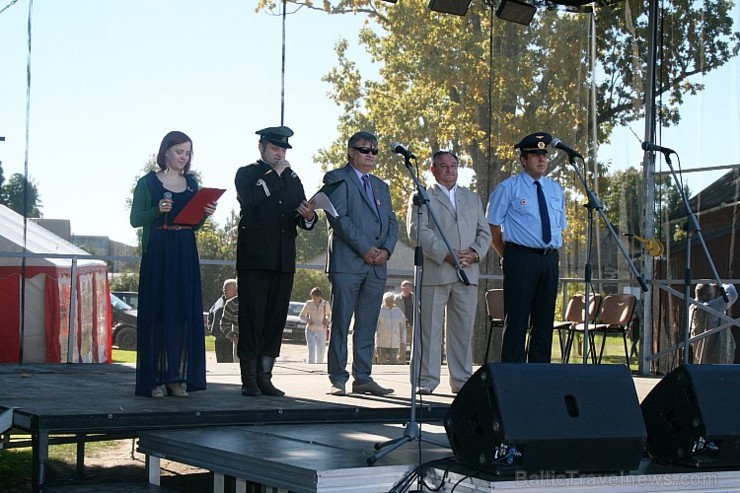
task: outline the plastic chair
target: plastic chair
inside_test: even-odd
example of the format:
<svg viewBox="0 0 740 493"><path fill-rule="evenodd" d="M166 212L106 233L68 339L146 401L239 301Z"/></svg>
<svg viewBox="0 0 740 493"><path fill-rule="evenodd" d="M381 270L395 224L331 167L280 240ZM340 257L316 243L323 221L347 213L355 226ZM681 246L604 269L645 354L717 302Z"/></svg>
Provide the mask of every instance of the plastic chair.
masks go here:
<svg viewBox="0 0 740 493"><path fill-rule="evenodd" d="M605 297L599 319L599 323L593 327L594 334L598 332L604 333L599 354L598 362L601 363L606 343L608 333L621 333L623 339L625 355L625 363L629 366L630 362L629 351L627 341L627 336L633 315L636 299L634 295L628 294L618 294Z"/></svg>
<svg viewBox="0 0 740 493"><path fill-rule="evenodd" d="M565 321L554 323L554 330L568 330L568 336L564 347L561 346L563 353L563 363L569 362L570 353L572 348L573 342L577 333L584 333L585 305L585 294L576 294L570 299L566 310ZM595 343L593 332L599 311L602 305L602 299L601 295L595 293L589 296L589 321L591 322L589 326L589 340L588 342L591 353L592 362L596 364L595 349Z"/></svg>
<svg viewBox="0 0 740 493"><path fill-rule="evenodd" d="M566 364L566 339L570 336L570 332L574 325L583 321L584 296L580 294L575 294L568 301L565 313L564 320L560 321L556 320L553 324L553 330L557 331L561 354L561 362ZM564 337L563 332L566 332L568 335Z"/></svg>
<svg viewBox="0 0 740 493"><path fill-rule="evenodd" d="M489 350L493 331L495 327L503 327L504 321L504 298L503 289L492 289L485 292L485 297L487 313L489 317L489 331L484 362L488 360Z"/></svg>

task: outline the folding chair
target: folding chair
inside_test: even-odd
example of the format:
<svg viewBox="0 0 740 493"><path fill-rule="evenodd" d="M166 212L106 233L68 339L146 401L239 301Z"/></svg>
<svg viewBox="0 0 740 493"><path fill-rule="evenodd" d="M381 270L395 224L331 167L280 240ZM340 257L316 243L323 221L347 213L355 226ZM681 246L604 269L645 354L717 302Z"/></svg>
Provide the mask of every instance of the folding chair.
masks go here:
<svg viewBox="0 0 740 493"><path fill-rule="evenodd" d="M489 317L489 331L484 362L488 362L489 351L492 338L492 334L495 327L503 327L504 319L504 300L503 289L492 289L485 292L485 297L487 313Z"/></svg>

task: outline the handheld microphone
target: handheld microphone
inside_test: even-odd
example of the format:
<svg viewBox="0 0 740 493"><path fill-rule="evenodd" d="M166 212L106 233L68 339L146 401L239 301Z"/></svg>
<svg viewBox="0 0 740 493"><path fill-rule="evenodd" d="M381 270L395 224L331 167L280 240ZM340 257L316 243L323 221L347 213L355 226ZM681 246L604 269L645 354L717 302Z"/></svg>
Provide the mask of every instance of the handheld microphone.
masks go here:
<svg viewBox="0 0 740 493"><path fill-rule="evenodd" d="M644 141L641 146L644 151L659 152L666 154L666 155L671 154L677 154L673 150L666 147L659 146L647 141Z"/></svg>
<svg viewBox="0 0 740 493"><path fill-rule="evenodd" d="M564 144L560 139L554 138L550 141L550 145L565 152L570 156L580 157L578 158L584 159L582 155L573 149Z"/></svg>
<svg viewBox="0 0 740 493"><path fill-rule="evenodd" d="M171 200L172 198L172 193L168 191L165 191L163 194L163 199L167 200ZM164 225L166 226L168 222L168 212L165 212L164 215Z"/></svg>
<svg viewBox="0 0 740 493"><path fill-rule="evenodd" d="M398 143L394 143L391 147L392 152L403 156L407 159L416 159L416 156L403 146L402 144Z"/></svg>

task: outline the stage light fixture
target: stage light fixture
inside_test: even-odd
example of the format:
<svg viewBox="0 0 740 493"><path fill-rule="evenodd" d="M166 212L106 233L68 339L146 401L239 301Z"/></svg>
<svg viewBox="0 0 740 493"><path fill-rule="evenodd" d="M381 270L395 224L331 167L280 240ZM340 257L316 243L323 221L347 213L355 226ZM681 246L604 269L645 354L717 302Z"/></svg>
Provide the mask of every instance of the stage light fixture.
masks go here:
<svg viewBox="0 0 740 493"><path fill-rule="evenodd" d="M532 4L517 0L502 0L496 11L496 16L501 19L507 21L512 22L526 26L530 24L536 11L536 7Z"/></svg>
<svg viewBox="0 0 740 493"><path fill-rule="evenodd" d="M461 16L465 16L472 0L430 0L428 8L433 11L457 15Z"/></svg>

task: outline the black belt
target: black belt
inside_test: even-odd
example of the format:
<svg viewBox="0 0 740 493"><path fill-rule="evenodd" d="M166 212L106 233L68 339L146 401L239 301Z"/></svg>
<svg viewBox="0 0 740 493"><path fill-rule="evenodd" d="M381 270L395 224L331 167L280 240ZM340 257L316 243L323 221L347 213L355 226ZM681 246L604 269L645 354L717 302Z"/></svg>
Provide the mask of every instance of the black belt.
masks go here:
<svg viewBox="0 0 740 493"><path fill-rule="evenodd" d="M506 248L512 248L517 249L544 256L559 252L557 248L547 248L541 249L529 247L521 245L515 243L505 242Z"/></svg>

